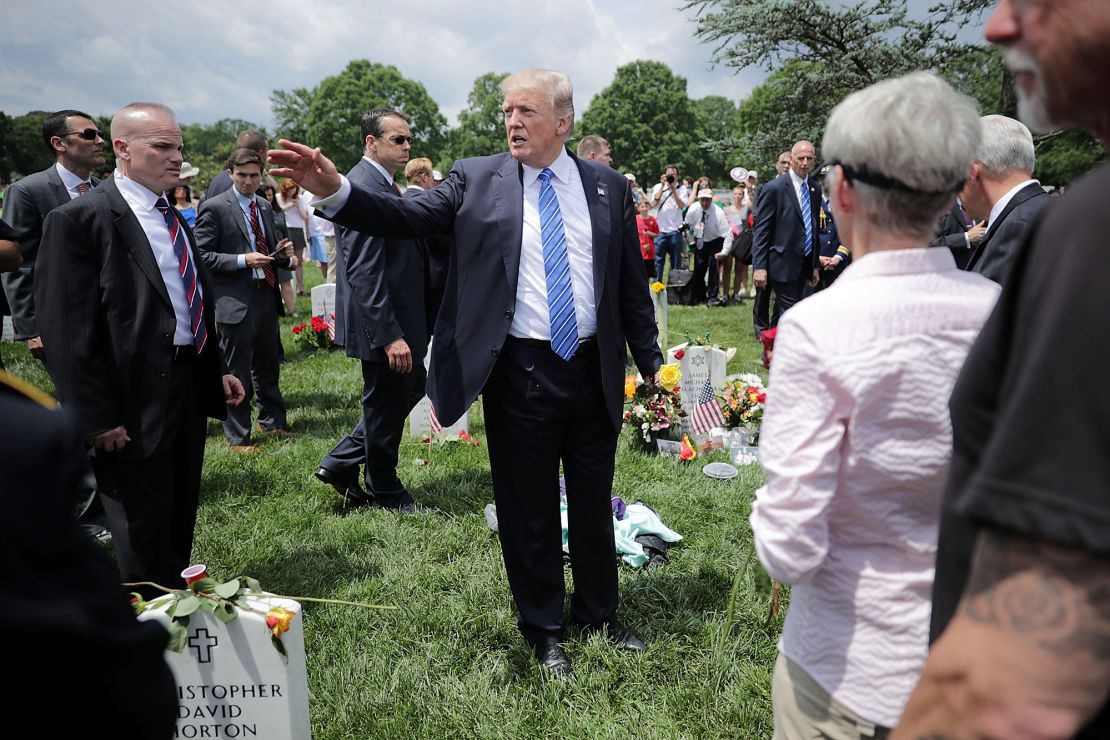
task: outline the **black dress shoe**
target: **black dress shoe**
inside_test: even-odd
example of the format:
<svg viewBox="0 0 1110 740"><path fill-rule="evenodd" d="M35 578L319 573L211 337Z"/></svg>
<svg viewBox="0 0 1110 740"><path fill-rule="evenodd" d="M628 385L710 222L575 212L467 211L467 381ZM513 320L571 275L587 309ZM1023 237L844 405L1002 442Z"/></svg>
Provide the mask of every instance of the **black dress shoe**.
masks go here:
<svg viewBox="0 0 1110 740"><path fill-rule="evenodd" d="M647 648L646 643L633 632L614 620L610 622L593 625L586 625L582 626L582 632L587 635L600 632L605 636L606 640L619 649L637 652L644 652Z"/></svg>
<svg viewBox="0 0 1110 740"><path fill-rule="evenodd" d="M321 466L315 472L315 477L322 482L332 486L339 494L343 496L346 502L355 506L365 506L373 504L373 499L361 488L356 479L345 479L328 469Z"/></svg>
<svg viewBox="0 0 1110 740"><path fill-rule="evenodd" d="M569 657L561 646L555 642L550 644L539 645L534 648L534 652L537 659L551 677L563 680L573 679L575 675Z"/></svg>

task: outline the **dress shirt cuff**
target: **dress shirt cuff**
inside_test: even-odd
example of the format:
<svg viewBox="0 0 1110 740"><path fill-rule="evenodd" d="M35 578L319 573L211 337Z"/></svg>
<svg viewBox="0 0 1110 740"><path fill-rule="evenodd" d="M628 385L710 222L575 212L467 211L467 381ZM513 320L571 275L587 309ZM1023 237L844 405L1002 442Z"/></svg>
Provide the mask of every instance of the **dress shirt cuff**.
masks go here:
<svg viewBox="0 0 1110 740"><path fill-rule="evenodd" d="M966 230L963 234L965 241L965 248L970 250L971 246L970 239Z"/></svg>
<svg viewBox="0 0 1110 740"><path fill-rule="evenodd" d="M245 269L247 266L245 254L239 254L237 257L237 269Z"/></svg>
<svg viewBox="0 0 1110 740"><path fill-rule="evenodd" d="M346 176L341 175L341 184L339 189L331 195L324 198L315 199L309 202L309 206L322 212L326 217L331 218L347 204L352 188L350 182Z"/></svg>

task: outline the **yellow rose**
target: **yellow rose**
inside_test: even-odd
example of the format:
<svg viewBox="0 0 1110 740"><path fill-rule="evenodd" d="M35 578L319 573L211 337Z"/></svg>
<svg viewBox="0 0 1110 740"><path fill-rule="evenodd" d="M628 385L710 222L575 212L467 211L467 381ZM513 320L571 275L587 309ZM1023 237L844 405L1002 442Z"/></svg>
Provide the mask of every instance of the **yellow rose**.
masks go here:
<svg viewBox="0 0 1110 740"><path fill-rule="evenodd" d="M268 611L265 618L266 624L274 637L278 637L289 630L290 623L295 616L295 613L280 607L274 607Z"/></svg>
<svg viewBox="0 0 1110 740"><path fill-rule="evenodd" d="M634 396L637 385L637 380L635 375L628 375L626 379L624 388L626 399L631 400Z"/></svg>
<svg viewBox="0 0 1110 740"><path fill-rule="evenodd" d="M656 281L651 284L650 288L652 292L657 294L660 293L666 289L666 287L661 281Z"/></svg>
<svg viewBox="0 0 1110 740"><path fill-rule="evenodd" d="M660 367L659 372L659 382L662 387L668 391L672 391L677 386L681 380L681 374L679 364L665 364Z"/></svg>

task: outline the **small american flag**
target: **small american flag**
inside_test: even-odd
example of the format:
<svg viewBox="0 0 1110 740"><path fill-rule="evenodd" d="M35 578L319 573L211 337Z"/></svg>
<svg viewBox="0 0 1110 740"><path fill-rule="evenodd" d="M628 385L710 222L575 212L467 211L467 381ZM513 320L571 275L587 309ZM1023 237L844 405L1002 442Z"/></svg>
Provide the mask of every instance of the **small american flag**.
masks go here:
<svg viewBox="0 0 1110 740"><path fill-rule="evenodd" d="M697 434L705 434L715 427L723 427L725 423L724 418L709 380L707 378L699 393L696 404L691 417L692 430Z"/></svg>
<svg viewBox="0 0 1110 740"><path fill-rule="evenodd" d="M442 431L442 426L437 417L434 407L429 403L429 424L432 435L439 435Z"/></svg>
<svg viewBox="0 0 1110 740"><path fill-rule="evenodd" d="M335 339L335 313L329 313L325 315L325 321L329 337L333 342Z"/></svg>

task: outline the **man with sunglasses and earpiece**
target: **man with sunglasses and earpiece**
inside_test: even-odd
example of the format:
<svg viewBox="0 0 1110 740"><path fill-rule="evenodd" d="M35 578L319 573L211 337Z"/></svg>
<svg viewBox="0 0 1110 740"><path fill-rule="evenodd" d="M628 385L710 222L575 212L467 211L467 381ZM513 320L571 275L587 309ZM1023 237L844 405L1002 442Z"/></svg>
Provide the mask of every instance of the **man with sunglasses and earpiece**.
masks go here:
<svg viewBox="0 0 1110 740"><path fill-rule="evenodd" d="M89 114L74 110L61 110L48 115L43 123L43 142L55 158L55 163L46 169L14 182L6 191L4 207L5 220L15 232L14 239L20 246L24 264L19 269L3 276L3 286L11 308L16 338L27 342L28 349L33 356L45 362L45 351L37 327L33 294L35 263L44 221L50 211L85 194L100 182L91 173L105 163L104 150L105 138Z"/></svg>
<svg viewBox="0 0 1110 740"><path fill-rule="evenodd" d="M342 266L336 281L336 341L344 345L348 356L361 359L363 379L363 419L321 462L315 474L318 479L333 486L350 503L412 512L419 509L397 474L398 451L406 417L425 392L427 335L425 299L426 251L422 240L383 238L340 227L338 263ZM402 197L393 177L408 163L412 140L409 125L399 112L380 107L364 115L360 126L365 155L348 174L349 180L378 192ZM359 466L364 464L365 492L359 484Z"/></svg>

